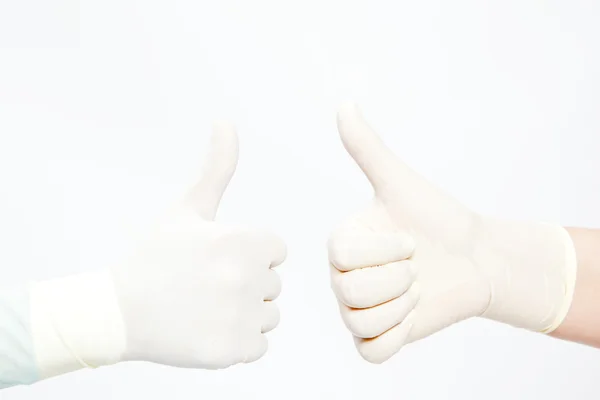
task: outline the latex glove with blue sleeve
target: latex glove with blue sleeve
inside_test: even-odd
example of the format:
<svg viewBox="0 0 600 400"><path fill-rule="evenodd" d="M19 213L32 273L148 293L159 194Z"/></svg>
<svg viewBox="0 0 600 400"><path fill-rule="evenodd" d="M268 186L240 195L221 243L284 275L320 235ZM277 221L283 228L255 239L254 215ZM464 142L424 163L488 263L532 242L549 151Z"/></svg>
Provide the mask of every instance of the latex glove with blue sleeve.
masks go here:
<svg viewBox="0 0 600 400"><path fill-rule="evenodd" d="M218 369L259 359L267 350L266 333L278 325L279 313L274 301L281 289L280 279L272 268L283 262L286 256L286 245L273 233L213 222L220 200L236 168L238 156L238 140L234 128L222 122L215 127L210 155L201 179L182 202L171 209L139 243L130 256L120 264L106 270L31 284L21 290L3 292L0 298L0 387L32 383L38 380L86 367L97 367L124 361L147 361L180 367Z"/></svg>

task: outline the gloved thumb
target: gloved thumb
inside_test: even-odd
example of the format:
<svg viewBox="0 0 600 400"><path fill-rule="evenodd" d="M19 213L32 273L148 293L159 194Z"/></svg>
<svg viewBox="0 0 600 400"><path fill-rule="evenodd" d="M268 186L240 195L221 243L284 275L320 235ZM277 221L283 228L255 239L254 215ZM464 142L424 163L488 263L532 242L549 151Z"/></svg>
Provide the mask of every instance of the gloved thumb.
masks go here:
<svg viewBox="0 0 600 400"><path fill-rule="evenodd" d="M224 121L218 121L213 126L213 133L211 138L210 149L202 171L202 174L197 184L191 189L186 198L186 204L193 209L203 218L207 220L214 220L221 199L235 171L237 165L239 149L237 133L233 125Z"/></svg>
<svg viewBox="0 0 600 400"><path fill-rule="evenodd" d="M385 191L387 186L392 185L392 178L397 177L397 173L392 176L392 172L396 172L400 163L402 164L367 123L364 119L357 105L351 103L347 103L342 106L338 112L337 119L337 124L339 133L344 146L350 155L362 170L377 193Z"/></svg>

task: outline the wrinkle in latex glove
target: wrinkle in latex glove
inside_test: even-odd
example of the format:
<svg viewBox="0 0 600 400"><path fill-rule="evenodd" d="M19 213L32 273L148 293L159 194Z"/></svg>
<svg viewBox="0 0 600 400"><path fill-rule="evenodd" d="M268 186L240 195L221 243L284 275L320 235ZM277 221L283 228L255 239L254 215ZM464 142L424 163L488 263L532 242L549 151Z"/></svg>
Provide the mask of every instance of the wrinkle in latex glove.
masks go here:
<svg viewBox="0 0 600 400"><path fill-rule="evenodd" d="M344 146L371 183L375 196L370 206L335 229L328 242L332 288L337 298L343 321L353 335L360 354L369 361L377 363L387 360L406 344L433 334L452 324L474 316L482 316L519 327L541 332L549 332L556 328L565 317L571 302L575 280L576 263L572 242L563 227L545 224L499 221L476 214L413 171L396 156L367 124L356 106L350 104L343 107L338 114L338 128Z"/></svg>

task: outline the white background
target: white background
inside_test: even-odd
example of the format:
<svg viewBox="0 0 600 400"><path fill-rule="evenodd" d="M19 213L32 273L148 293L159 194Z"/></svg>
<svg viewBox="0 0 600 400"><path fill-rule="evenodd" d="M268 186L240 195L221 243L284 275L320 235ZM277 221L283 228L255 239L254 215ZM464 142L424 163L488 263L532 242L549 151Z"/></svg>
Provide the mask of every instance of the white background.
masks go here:
<svg viewBox="0 0 600 400"><path fill-rule="evenodd" d="M270 336L270 351L260 362L217 372L186 370L148 364L124 364L93 371L83 371L0 393L1 400L52 399L368 399L597 399L600 394L600 351L479 320L465 322L408 347L383 366L370 365L360 359L340 319L330 290L325 245L331 227L371 198L370 187L340 145L335 126L335 110L343 100L355 100L386 141L410 165L478 211L500 216L551 221L600 228L600 23L600 4L594 0L560 1L302 1L151 1L0 0L0 261L2 286L99 268L115 261L130 244L128 237L146 226L161 209L182 194L198 175L213 118L229 118L239 126L242 160L222 204L219 219L275 229L289 242L289 261L279 269L285 287L279 301L283 322Z"/></svg>

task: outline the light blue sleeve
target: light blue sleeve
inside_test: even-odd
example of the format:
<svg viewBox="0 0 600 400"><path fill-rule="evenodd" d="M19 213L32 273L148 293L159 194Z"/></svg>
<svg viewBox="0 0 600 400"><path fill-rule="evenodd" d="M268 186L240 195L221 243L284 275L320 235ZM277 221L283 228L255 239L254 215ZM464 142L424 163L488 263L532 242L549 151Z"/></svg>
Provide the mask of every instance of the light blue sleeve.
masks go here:
<svg viewBox="0 0 600 400"><path fill-rule="evenodd" d="M30 326L29 295L25 287L20 290L6 290L0 291L0 389L17 385L30 384L39 380L40 376L36 363Z"/></svg>

